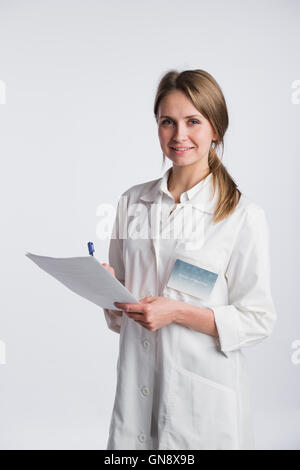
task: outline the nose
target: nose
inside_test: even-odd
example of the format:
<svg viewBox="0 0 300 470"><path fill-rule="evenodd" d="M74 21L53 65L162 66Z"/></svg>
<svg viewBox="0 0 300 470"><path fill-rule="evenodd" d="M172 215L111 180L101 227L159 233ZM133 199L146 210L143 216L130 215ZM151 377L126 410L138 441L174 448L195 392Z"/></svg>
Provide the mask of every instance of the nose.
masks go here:
<svg viewBox="0 0 300 470"><path fill-rule="evenodd" d="M183 143L187 141L186 135L187 131L185 126L184 123L177 123L177 126L175 126L173 136L174 143Z"/></svg>

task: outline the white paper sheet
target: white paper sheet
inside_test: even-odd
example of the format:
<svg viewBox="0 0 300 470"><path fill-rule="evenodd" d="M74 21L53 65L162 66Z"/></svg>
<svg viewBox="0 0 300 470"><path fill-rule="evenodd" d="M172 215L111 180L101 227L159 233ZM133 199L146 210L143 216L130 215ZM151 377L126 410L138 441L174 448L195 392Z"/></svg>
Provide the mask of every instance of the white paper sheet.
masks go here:
<svg viewBox="0 0 300 470"><path fill-rule="evenodd" d="M116 310L120 310L112 302L133 303L139 303L126 287L112 275L101 264L94 256L82 257L58 258L36 255L28 252L24 254L46 272L55 278L75 293L83 297L101 307Z"/></svg>

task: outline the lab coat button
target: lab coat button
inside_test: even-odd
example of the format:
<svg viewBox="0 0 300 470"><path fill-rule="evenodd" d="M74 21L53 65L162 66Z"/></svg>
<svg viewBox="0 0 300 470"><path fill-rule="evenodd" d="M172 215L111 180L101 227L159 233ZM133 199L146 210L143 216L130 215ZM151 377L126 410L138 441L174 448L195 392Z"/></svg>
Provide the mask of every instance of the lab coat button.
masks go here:
<svg viewBox="0 0 300 470"><path fill-rule="evenodd" d="M150 345L150 343L147 339L143 341L143 345L145 349L148 349Z"/></svg>
<svg viewBox="0 0 300 470"><path fill-rule="evenodd" d="M142 391L143 395L146 396L149 394L149 388L145 386L144 386L141 391Z"/></svg>
<svg viewBox="0 0 300 470"><path fill-rule="evenodd" d="M144 433L140 433L138 437L139 440L142 444L144 442L146 437Z"/></svg>

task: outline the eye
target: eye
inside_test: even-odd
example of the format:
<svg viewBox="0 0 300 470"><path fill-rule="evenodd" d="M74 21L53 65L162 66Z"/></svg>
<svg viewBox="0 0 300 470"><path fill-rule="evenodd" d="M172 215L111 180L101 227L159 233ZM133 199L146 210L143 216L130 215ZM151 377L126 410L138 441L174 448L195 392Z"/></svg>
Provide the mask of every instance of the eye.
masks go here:
<svg viewBox="0 0 300 470"><path fill-rule="evenodd" d="M164 119L161 124L165 124L168 120L169 121L173 122L169 119Z"/></svg>
<svg viewBox="0 0 300 470"><path fill-rule="evenodd" d="M167 123L168 122L174 122L170 119L165 119L160 123L163 125ZM189 123L190 122L194 122L192 123L200 124L200 122L198 120L194 119L190 119Z"/></svg>

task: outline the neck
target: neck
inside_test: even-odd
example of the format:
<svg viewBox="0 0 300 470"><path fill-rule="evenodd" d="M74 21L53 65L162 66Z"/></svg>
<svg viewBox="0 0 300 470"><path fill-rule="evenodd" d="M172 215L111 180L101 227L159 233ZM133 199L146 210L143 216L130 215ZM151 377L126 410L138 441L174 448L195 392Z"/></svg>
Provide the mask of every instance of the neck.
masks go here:
<svg viewBox="0 0 300 470"><path fill-rule="evenodd" d="M208 166L195 171L195 168L188 166L180 167L182 166L173 166L170 172L168 182L168 188L171 193L173 191L180 194L188 190L194 186L207 176L211 172Z"/></svg>

